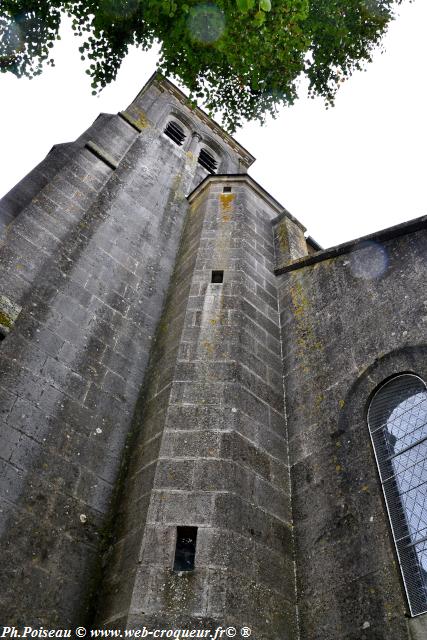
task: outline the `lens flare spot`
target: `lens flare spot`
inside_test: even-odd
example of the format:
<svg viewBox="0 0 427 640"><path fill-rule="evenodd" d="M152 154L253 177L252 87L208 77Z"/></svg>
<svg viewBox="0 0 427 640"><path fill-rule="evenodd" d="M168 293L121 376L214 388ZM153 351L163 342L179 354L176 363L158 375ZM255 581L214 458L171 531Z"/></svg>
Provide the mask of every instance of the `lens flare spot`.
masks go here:
<svg viewBox="0 0 427 640"><path fill-rule="evenodd" d="M224 32L225 26L225 17L223 12L214 4L201 4L191 8L188 19L187 26L192 39L203 44L211 44L215 42L221 37Z"/></svg>
<svg viewBox="0 0 427 640"><path fill-rule="evenodd" d="M1 48L0 46L1 55L0 57L7 57L12 56L23 49L23 40L19 26L13 20L6 26L2 35Z"/></svg>
<svg viewBox="0 0 427 640"><path fill-rule="evenodd" d="M350 258L350 269L355 277L369 280L381 277L387 269L388 265L388 255L386 249L378 243L371 241L365 241L361 247L351 253Z"/></svg>

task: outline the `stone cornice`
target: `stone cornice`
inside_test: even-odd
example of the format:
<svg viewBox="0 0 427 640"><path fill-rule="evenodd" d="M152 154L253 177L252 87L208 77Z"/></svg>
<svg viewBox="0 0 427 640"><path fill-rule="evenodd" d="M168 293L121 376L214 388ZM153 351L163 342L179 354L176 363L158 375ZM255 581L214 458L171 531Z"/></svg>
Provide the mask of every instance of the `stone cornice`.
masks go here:
<svg viewBox="0 0 427 640"><path fill-rule="evenodd" d="M367 242L375 242L379 243L427 228L427 216L423 216L356 239L309 255L294 261L286 266L280 267L275 270L275 274L278 275L292 271L312 265L316 263L348 253L363 249Z"/></svg>
<svg viewBox="0 0 427 640"><path fill-rule="evenodd" d="M307 229L256 181L252 177L247 174L213 174L205 178L187 197L190 204L197 197L209 186L215 182L222 183L226 183L231 182L236 183L244 183L255 192L262 199L266 202L276 215L271 221L273 225L286 217L293 221L304 233Z"/></svg>

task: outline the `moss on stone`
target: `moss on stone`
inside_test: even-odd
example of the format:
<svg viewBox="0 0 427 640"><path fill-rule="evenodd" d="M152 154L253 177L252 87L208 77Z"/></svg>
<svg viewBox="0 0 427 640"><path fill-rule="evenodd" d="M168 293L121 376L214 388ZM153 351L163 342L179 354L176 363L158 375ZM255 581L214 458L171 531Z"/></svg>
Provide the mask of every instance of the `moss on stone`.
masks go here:
<svg viewBox="0 0 427 640"><path fill-rule="evenodd" d="M0 310L0 325L9 329L11 328L13 324L13 320L5 313Z"/></svg>
<svg viewBox="0 0 427 640"><path fill-rule="evenodd" d="M285 221L283 222L278 225L277 230L277 236L280 249L284 252L289 250L289 245L288 232Z"/></svg>

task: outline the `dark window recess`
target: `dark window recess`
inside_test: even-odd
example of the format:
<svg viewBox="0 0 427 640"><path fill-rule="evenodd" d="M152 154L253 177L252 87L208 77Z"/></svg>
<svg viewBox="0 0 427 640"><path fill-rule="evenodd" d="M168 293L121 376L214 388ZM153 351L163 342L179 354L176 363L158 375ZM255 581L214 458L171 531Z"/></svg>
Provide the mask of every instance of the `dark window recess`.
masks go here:
<svg viewBox="0 0 427 640"><path fill-rule="evenodd" d="M5 339L7 334L0 329L0 342L4 340Z"/></svg>
<svg viewBox="0 0 427 640"><path fill-rule="evenodd" d="M194 570L195 562L196 545L197 535L197 527L177 527L177 532L176 547L173 571L190 571Z"/></svg>
<svg viewBox="0 0 427 640"><path fill-rule="evenodd" d="M230 193L232 191L231 187L227 186L225 187L223 187L223 192L226 193Z"/></svg>
<svg viewBox="0 0 427 640"><path fill-rule="evenodd" d="M174 121L170 121L166 127L164 131L165 134L174 141L177 145L181 146L186 137L183 129Z"/></svg>
<svg viewBox="0 0 427 640"><path fill-rule="evenodd" d="M220 270L214 270L216 271L212 271L212 275L211 280L212 283L223 283L224 271Z"/></svg>
<svg viewBox="0 0 427 640"><path fill-rule="evenodd" d="M201 149L198 159L199 164L200 164L211 173L215 173L218 165L213 156L209 152L204 149Z"/></svg>

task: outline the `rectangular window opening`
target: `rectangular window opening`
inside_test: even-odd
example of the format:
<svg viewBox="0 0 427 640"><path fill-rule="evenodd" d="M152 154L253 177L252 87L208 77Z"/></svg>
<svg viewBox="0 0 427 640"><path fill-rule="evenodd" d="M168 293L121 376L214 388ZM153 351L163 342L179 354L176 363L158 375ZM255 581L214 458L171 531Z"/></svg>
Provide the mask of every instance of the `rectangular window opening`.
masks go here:
<svg viewBox="0 0 427 640"><path fill-rule="evenodd" d="M224 188L223 186L223 193L230 193L232 190L233 189L229 186L225 186Z"/></svg>
<svg viewBox="0 0 427 640"><path fill-rule="evenodd" d="M176 546L174 564L173 570L178 572L194 570L195 564L196 543L198 527L178 526L177 530Z"/></svg>
<svg viewBox="0 0 427 640"><path fill-rule="evenodd" d="M224 271L222 270L214 270L213 272L212 270L212 275L211 282L214 283L223 283Z"/></svg>

